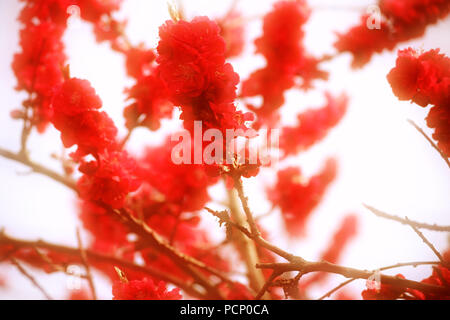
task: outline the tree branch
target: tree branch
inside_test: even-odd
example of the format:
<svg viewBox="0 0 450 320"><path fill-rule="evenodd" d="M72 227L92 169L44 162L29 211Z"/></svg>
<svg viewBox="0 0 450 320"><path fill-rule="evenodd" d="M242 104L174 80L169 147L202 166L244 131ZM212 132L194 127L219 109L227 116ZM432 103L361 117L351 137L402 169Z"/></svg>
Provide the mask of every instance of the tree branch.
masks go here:
<svg viewBox="0 0 450 320"><path fill-rule="evenodd" d="M88 281L92 296L94 300L97 300L97 296L94 283L89 264L87 260L87 257L86 252L82 244L82 242L80 234L78 227L76 231L78 245L80 253L81 258L86 272L86 277Z"/></svg>
<svg viewBox="0 0 450 320"><path fill-rule="evenodd" d="M415 232L423 241L434 253L436 255L443 265L447 265L447 263L439 252L423 234L420 230L413 225L410 225ZM405 220L409 221L410 220L406 217L405 216Z"/></svg>
<svg viewBox="0 0 450 320"><path fill-rule="evenodd" d="M413 226L417 228L427 229L435 231L444 232L450 232L450 226L439 226L441 225L422 223L405 219L397 216L391 215L366 204L362 204L374 214L379 217L388 219L393 220L406 225Z"/></svg>
<svg viewBox="0 0 450 320"><path fill-rule="evenodd" d="M415 122L410 119L406 120L414 127L416 128L416 130L420 132L431 145L439 154L446 163L449 168L450 168L450 160L436 144Z"/></svg>
<svg viewBox="0 0 450 320"><path fill-rule="evenodd" d="M205 298L204 293L200 291L190 283L184 281L176 277L148 266L144 266L136 264L132 261L124 260L120 258L87 249L85 250L87 258L93 261L104 263L109 263L113 265L117 265L122 267L146 274L150 276L173 284L194 297L201 298ZM0 232L0 244L13 246L15 248L39 248L67 255L73 257L73 263L81 263L80 250L76 248L55 244L41 240L32 241L14 238Z"/></svg>
<svg viewBox="0 0 450 320"><path fill-rule="evenodd" d="M0 148L0 156L20 163L29 167L35 172L46 176L62 184L76 192L78 192L76 187L76 183L72 180L63 176L56 172L41 165L34 162L27 157L25 153L21 153L17 154L5 149Z"/></svg>
<svg viewBox="0 0 450 320"><path fill-rule="evenodd" d="M379 268L378 270L382 271L390 269L408 266L412 266L415 267L419 265L436 265L440 263L439 261L418 261L416 262L411 262L399 263L392 265ZM358 279L354 278L353 278L343 282L323 295L317 300L322 300L329 296L348 284Z"/></svg>
<svg viewBox="0 0 450 320"><path fill-rule="evenodd" d="M374 271L361 270L337 265L326 261L316 262L304 261L300 262L280 263L266 263L257 265L259 268L276 270L282 273L292 271L300 271L305 274L312 272L325 272L339 274L345 277L355 279L367 279L373 276ZM399 278L382 274L380 277L381 282L387 284L402 288L409 288L418 290L429 293L450 295L450 288Z"/></svg>
<svg viewBox="0 0 450 320"><path fill-rule="evenodd" d="M15 259L14 258L10 258L11 263L17 267L18 271L31 281L34 286L39 290L40 290L47 300L52 300L51 296L47 293L45 289L41 286L33 276L27 272L23 266Z"/></svg>

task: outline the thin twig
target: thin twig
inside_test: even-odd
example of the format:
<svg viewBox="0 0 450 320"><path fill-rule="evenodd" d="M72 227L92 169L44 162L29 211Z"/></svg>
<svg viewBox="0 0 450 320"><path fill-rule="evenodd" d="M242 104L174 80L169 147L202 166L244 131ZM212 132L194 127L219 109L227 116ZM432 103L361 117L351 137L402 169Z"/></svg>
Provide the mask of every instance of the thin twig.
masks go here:
<svg viewBox="0 0 450 320"><path fill-rule="evenodd" d="M266 281L261 289L258 293L255 298L255 300L258 300L262 298L265 293L272 284L273 280L281 274L275 270L274 270L267 280Z"/></svg>
<svg viewBox="0 0 450 320"><path fill-rule="evenodd" d="M343 282L331 290L329 291L319 298L318 299L318 300L322 300L333 294L333 293L337 291L348 284L357 279L353 278L351 279L349 279Z"/></svg>
<svg viewBox="0 0 450 320"><path fill-rule="evenodd" d="M172 246L162 237L151 228L143 221L137 219L123 210L111 210L116 214L135 232L148 242L150 246L152 246L168 257L182 270L191 276L210 293L213 298L220 299L224 298L223 294L216 286L212 285L206 276L195 268L200 268L226 282L231 283L234 282L221 272L190 256L183 253Z"/></svg>
<svg viewBox="0 0 450 320"><path fill-rule="evenodd" d="M32 161L24 154L17 154L5 149L0 148L0 156L23 164L31 168L35 172L46 176L56 181L77 192L76 185L74 181L68 178L63 176L56 172L43 166Z"/></svg>
<svg viewBox="0 0 450 320"><path fill-rule="evenodd" d="M41 286L33 276L27 272L21 264L14 258L10 258L11 263L16 266L19 272L23 274L26 278L28 278L36 288L40 290L47 300L52 300L51 296L47 293L45 289Z"/></svg>
<svg viewBox="0 0 450 320"><path fill-rule="evenodd" d="M420 230L413 225L410 225L415 232L423 241L434 253L442 263L444 265L448 264L447 263L439 252L434 246L423 234ZM406 217L405 216L405 220L409 221L410 220Z"/></svg>
<svg viewBox="0 0 450 320"><path fill-rule="evenodd" d="M413 266L415 267L419 265L430 265L434 264L436 265L440 263L439 261L420 261L416 262L413 262L399 263L392 265L379 268L377 270L383 271L386 270L396 268L408 266ZM343 282L323 295L317 300L322 300L326 298L348 284L358 279L354 278L353 278Z"/></svg>
<svg viewBox="0 0 450 320"><path fill-rule="evenodd" d="M107 263L146 274L150 276L173 284L194 297L205 299L204 293L200 291L190 283L177 277L149 266L145 266L139 265L131 261L122 259L114 256L97 252L85 248L87 258L96 262ZM19 249L22 248L38 248L45 249L50 251L64 254L68 256L67 258L72 258L71 263L80 263L81 259L79 249L52 243L40 240L33 241L14 238L9 236L4 233L0 233L0 244L9 245Z"/></svg>
<svg viewBox="0 0 450 320"><path fill-rule="evenodd" d="M268 263L260 264L256 267L267 269L277 270L282 272L297 271L301 271L305 274L312 272L325 272L339 274L347 278L362 279L367 279L373 276L373 271L355 269L334 264L326 261L315 262L305 261L300 262L280 263ZM416 289L420 291L437 294L441 294L450 295L450 288L446 288L438 285L429 284L400 278L382 274L380 274L380 282L403 288L407 288Z"/></svg>
<svg viewBox="0 0 450 320"><path fill-rule="evenodd" d="M92 298L97 301L97 296L95 287L91 271L90 266L87 260L87 257L86 252L83 246L79 229L77 227L76 233L78 245L82 262L85 268L88 283L92 294Z"/></svg>
<svg viewBox="0 0 450 320"><path fill-rule="evenodd" d="M256 292L260 292L265 283L265 278L262 270L255 268L255 265L260 262L258 253L256 243L240 232L235 232L231 238L235 246L242 256L245 263L250 287ZM245 214L241 211L237 198L235 190L228 190L228 194L229 206L233 222L242 227L247 226ZM264 291L260 298L266 299L270 298L269 294L264 294Z"/></svg>
<svg viewBox="0 0 450 320"><path fill-rule="evenodd" d="M414 227L423 229L427 229L435 231L446 232L450 232L450 226L442 226L434 224L430 224L418 222L411 220L407 220L403 218L393 215L389 214L366 204L363 204L364 206L377 216L380 217L396 221L406 225L414 226Z"/></svg>
<svg viewBox="0 0 450 320"><path fill-rule="evenodd" d="M436 144L414 121L410 119L406 120L421 133L431 145L440 155L442 158L446 163L449 168L450 168L450 160Z"/></svg>

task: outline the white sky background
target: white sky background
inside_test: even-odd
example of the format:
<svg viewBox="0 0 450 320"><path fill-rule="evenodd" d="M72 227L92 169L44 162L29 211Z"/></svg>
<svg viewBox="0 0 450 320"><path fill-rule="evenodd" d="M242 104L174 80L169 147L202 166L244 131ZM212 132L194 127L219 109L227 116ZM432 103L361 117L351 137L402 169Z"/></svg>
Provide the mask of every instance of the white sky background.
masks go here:
<svg viewBox="0 0 450 320"><path fill-rule="evenodd" d="M435 260L435 256L409 227L375 217L361 206L364 202L391 213L421 221L446 225L450 224L450 173L444 162L419 133L407 123L405 119L413 119L430 134L423 121L428 111L408 102L399 102L393 94L385 76L395 64L395 51L376 56L363 69L356 71L350 70L350 55L342 55L325 65L330 72L330 81L317 84L317 89L309 92L289 91L282 114L283 124L294 124L297 113L309 107L320 106L324 100L322 92L328 90L334 93L347 92L351 99L349 110L341 124L321 143L295 158L287 160L289 165L300 165L306 174L312 174L320 168L327 156L337 156L340 166L338 179L329 190L325 199L308 222L308 238L289 241L284 237L279 212L263 221L276 243L308 259L316 259L324 248L345 214L351 212L357 213L360 221L358 238L347 248L341 261L344 265L367 269L371 269L404 261ZM75 228L79 223L76 218L76 202L72 192L43 176L29 173L29 169L0 157L0 224L10 235L33 239L40 237L50 241L76 246ZM122 111L125 104L123 89L133 83L125 75L123 58L110 50L108 44L96 44L89 24L80 22L72 25L66 33L65 39L72 75L89 80L103 100L104 108L114 120L123 137L125 133ZM16 81L10 66L13 54L18 50L18 36L19 26L16 20L21 5L15 0L0 1L0 97L3 110L0 117L0 147L18 151L21 122L10 119L9 112L20 106L25 94L14 91ZM333 52L334 32L347 30L359 21L359 16L372 1L330 1L310 1L315 9L306 28L305 44L310 52L317 55ZM158 26L169 18L165 1L125 0L120 16L129 18L129 23L126 31L133 43L143 42L154 47L157 43ZM49 157L50 153L60 153L62 148L57 131L50 127L44 135L32 134L29 144L32 158L59 171L59 163ZM8 279L9 287L0 290L0 299L41 299L41 294L11 266L0 266L0 275ZM254 48L252 42L261 32L261 21L253 18L247 28L247 46L243 57L230 61L242 78L265 63L262 57L253 55ZM439 47L448 56L450 51L450 18L428 29L424 38L401 45L418 47L426 50ZM257 214L265 213L270 205L266 202L263 185L273 183L275 176L274 170L263 170L260 175L245 182L251 208ZM218 16L226 12L231 1L185 0L184 5L189 18L197 15ZM179 121L165 121L161 132L153 133L145 129L136 130L129 144L129 150L136 153L145 145L157 144L165 133L178 126ZM41 282L54 297L61 298L66 294L66 281L63 275L46 275L36 272ZM240 0L238 7L246 17L260 16L271 9L272 0ZM419 281L430 274L430 267L395 269L391 273L401 272L406 276ZM423 231L441 252L447 248L446 234ZM96 281L101 298L111 299L110 286L99 276ZM316 298L344 279L336 276L327 285L313 290ZM218 201L225 193L221 185L209 192ZM350 287L357 297L364 286L364 281L357 281ZM214 220L208 217L204 223L213 224Z"/></svg>

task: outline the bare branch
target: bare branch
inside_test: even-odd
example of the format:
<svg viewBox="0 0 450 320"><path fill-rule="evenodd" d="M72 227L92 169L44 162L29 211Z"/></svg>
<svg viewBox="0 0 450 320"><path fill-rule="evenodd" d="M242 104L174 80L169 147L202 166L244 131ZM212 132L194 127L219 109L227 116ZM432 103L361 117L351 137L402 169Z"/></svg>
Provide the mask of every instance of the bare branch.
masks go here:
<svg viewBox="0 0 450 320"><path fill-rule="evenodd" d="M23 164L31 168L35 172L46 176L56 181L77 192L78 192L76 186L75 182L68 178L63 176L56 172L41 165L36 163L31 160L23 153L17 154L5 149L0 148L0 156Z"/></svg>
<svg viewBox="0 0 450 320"><path fill-rule="evenodd" d="M413 225L410 225L412 228L416 233L423 241L435 254L442 263L443 265L447 265L447 263L439 252L433 245L423 234L420 230ZM406 217L405 216L405 220L409 221L410 220Z"/></svg>
<svg viewBox="0 0 450 320"><path fill-rule="evenodd" d="M88 259L98 262L107 263L140 272L175 285L194 297L205 298L204 293L200 291L190 283L171 275L148 266L139 265L131 261L121 259L117 257L86 249L85 251ZM57 244L50 243L42 240L32 241L14 238L0 232L0 245L10 245L16 248L39 248L68 255L68 256L73 258L73 263L80 263L81 261L80 252L78 248L74 248Z"/></svg>
<svg viewBox="0 0 450 320"><path fill-rule="evenodd" d="M22 273L25 277L29 279L36 288L42 292L46 299L51 300L52 300L51 296L47 293L45 289L41 286L33 276L25 270L25 269L16 259L12 258L10 258L11 263L16 266L20 273Z"/></svg>
<svg viewBox="0 0 450 320"><path fill-rule="evenodd" d="M399 263L392 265L379 268L377 270L383 271L386 270L396 268L408 266L412 266L415 267L421 265L431 265L435 264L436 265L440 263L439 261L417 261L415 262L411 262ZM343 282L323 295L317 300L322 300L330 296L337 291L348 284L358 279L354 278L353 278Z"/></svg>
<svg viewBox="0 0 450 320"><path fill-rule="evenodd" d="M426 139L431 145L439 154L446 163L449 168L450 168L450 160L436 144L415 122L410 119L408 119L408 122L420 132Z"/></svg>
<svg viewBox="0 0 450 320"><path fill-rule="evenodd" d="M86 252L82 244L81 236L78 227L76 231L78 245L82 262L85 268L87 280L94 300L97 300L97 296L93 279L90 267L88 263L87 258Z"/></svg>
<svg viewBox="0 0 450 320"><path fill-rule="evenodd" d="M450 232L450 226L439 226L441 225L423 223L405 219L394 215L389 214L366 204L363 204L364 206L377 216L380 217L396 221L406 225L413 226L417 228L427 229L435 231L444 232Z"/></svg>
<svg viewBox="0 0 450 320"><path fill-rule="evenodd" d="M279 272L300 271L304 273L304 274L312 272L325 272L339 274L345 277L353 279L367 279L373 276L373 271L363 270L341 266L325 261L315 262L311 262L303 260L302 262L278 263L271 263L259 264L257 267L265 269L271 269L281 271ZM424 292L438 294L443 294L450 295L450 288L414 281L391 276L382 274L380 277L381 282L402 288L407 288L416 289Z"/></svg>

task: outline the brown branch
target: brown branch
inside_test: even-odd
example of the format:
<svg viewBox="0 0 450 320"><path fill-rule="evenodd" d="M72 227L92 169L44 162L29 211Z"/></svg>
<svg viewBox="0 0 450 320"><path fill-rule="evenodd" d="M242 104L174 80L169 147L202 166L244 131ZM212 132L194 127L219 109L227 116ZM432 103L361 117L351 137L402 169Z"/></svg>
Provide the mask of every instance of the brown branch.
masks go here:
<svg viewBox="0 0 450 320"><path fill-rule="evenodd" d="M86 276L91 292L93 300L97 300L97 296L95 287L90 267L87 257L86 252L82 244L81 236L78 228L77 227L76 233L79 250L80 252L80 256L86 272Z"/></svg>
<svg viewBox="0 0 450 320"><path fill-rule="evenodd" d="M240 232L236 232L232 238L235 246L242 256L246 266L248 280L251 288L256 292L260 292L265 284L265 278L262 270L255 268L255 265L260 262L256 245L252 240ZM229 190L228 194L229 206L234 223L243 228L247 225L244 213L240 210L234 190ZM265 289L261 295L264 299L269 299L270 295L265 293Z"/></svg>
<svg viewBox="0 0 450 320"><path fill-rule="evenodd" d="M357 279L354 278L352 278L345 281L340 284L323 295L319 298L316 300L323 300L331 295L335 292L337 291L348 284Z"/></svg>
<svg viewBox="0 0 450 320"><path fill-rule="evenodd" d="M31 281L34 286L39 290L40 290L45 297L49 300L52 300L51 296L47 293L45 289L41 286L33 276L25 270L25 269L16 259L12 258L10 258L11 263L17 267L18 271Z"/></svg>
<svg viewBox="0 0 450 320"><path fill-rule="evenodd" d="M446 163L449 168L450 168L450 161L449 159L444 153L436 144L415 122L410 119L406 120L418 131L420 132L431 145L439 154Z"/></svg>
<svg viewBox="0 0 450 320"><path fill-rule="evenodd" d="M78 192L74 181L68 178L63 176L56 172L41 165L36 163L31 160L23 153L17 154L5 149L0 148L0 156L20 163L29 167L35 172L46 176L56 181L77 192Z"/></svg>
<svg viewBox="0 0 450 320"><path fill-rule="evenodd" d="M377 216L399 222L400 223L407 225L417 227L415 228L427 229L435 231L446 232L450 232L450 226L442 226L434 224L430 224L417 222L412 220L406 219L393 215L389 214L366 204L363 204L364 206Z"/></svg>
<svg viewBox="0 0 450 320"><path fill-rule="evenodd" d="M190 275L211 294L212 298L220 299L224 298L223 293L218 290L218 288L210 283L207 277L196 269L197 268L201 269L217 277L223 281L230 283L234 283L221 272L209 266L198 260L179 251L157 233L144 222L125 212L125 210L113 210L113 212L123 219L123 220L127 225L144 239L152 246L168 257L182 270Z"/></svg>
<svg viewBox="0 0 450 320"><path fill-rule="evenodd" d="M252 214L249 208L248 203L248 198L245 196L241 177L238 175L232 175L234 183L234 186L237 191L239 197L244 211L247 219L247 222L253 235L257 236L261 235Z"/></svg>
<svg viewBox="0 0 450 320"><path fill-rule="evenodd" d="M420 230L413 225L410 225L415 232L423 241L434 253L436 255L443 265L447 265L447 263L439 252L433 245L423 234ZM410 220L406 217L405 216L405 220L409 221Z"/></svg>
<svg viewBox="0 0 450 320"><path fill-rule="evenodd" d="M264 295L265 293L272 284L273 280L281 274L275 270L274 270L270 276L266 281L258 293L255 297L255 300L257 300L261 299Z"/></svg>
<svg viewBox="0 0 450 320"><path fill-rule="evenodd" d="M258 264L256 267L264 269L272 269L282 273L292 271L298 271L304 274L311 272L325 272L343 275L344 277L358 279L367 279L373 275L373 272L340 266L326 261L316 262L311 262L297 256L291 254L269 243L261 237L258 233L254 234L253 232L244 231L243 233L254 240L256 243L290 261L289 263L270 263ZM432 285L415 281L384 275L380 275L382 282L399 287L416 289L425 292L450 294L450 289L440 286ZM251 214L247 203L247 199L240 191L240 197L243 207ZM242 184L240 180L234 178L236 187L242 189ZM242 231L243 231L243 228L237 228ZM406 222L410 225L410 220Z"/></svg>
<svg viewBox="0 0 450 320"><path fill-rule="evenodd" d="M204 293L198 290L193 284L166 273L160 271L152 267L139 265L131 261L121 259L121 258L116 257L87 249L85 250L87 258L93 261L104 263L108 263L146 274L150 276L173 284L194 297L205 299ZM52 243L40 240L33 241L14 238L0 232L0 245L10 245L16 248L40 248L74 257L81 258L79 249ZM78 263L81 261L74 259L74 263Z"/></svg>
<svg viewBox="0 0 450 320"><path fill-rule="evenodd" d="M272 269L280 272L299 271L303 272L304 274L312 272L325 272L339 274L347 278L358 279L367 279L373 276L373 271L362 270L341 266L326 261L314 262L310 262L304 260L300 262L280 263L271 263L259 264L257 267L265 269ZM450 288L404 279L381 274L380 277L381 282L402 288L407 288L416 289L424 292L438 294L443 294L450 295Z"/></svg>
<svg viewBox="0 0 450 320"><path fill-rule="evenodd" d="M260 236L260 232L253 218L253 215L250 210L248 204L248 199L244 194L242 182L240 176L233 176L234 185L238 193L243 208L247 218L247 222L249 223L251 233L250 238L254 240L258 244L263 247L273 252L289 261L297 260L301 258L294 255L278 247L273 245Z"/></svg>
<svg viewBox="0 0 450 320"><path fill-rule="evenodd" d="M392 265L379 268L378 270L382 271L390 269L408 266L412 266L415 267L419 265L429 265L436 264L436 265L440 263L439 261L419 261L417 262L411 262L399 263ZM348 284L358 279L354 278L353 278L343 282L323 295L317 300L322 300L329 296Z"/></svg>

